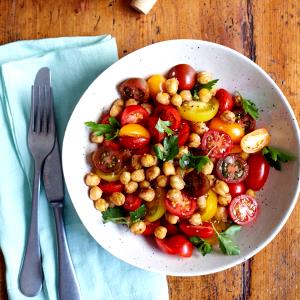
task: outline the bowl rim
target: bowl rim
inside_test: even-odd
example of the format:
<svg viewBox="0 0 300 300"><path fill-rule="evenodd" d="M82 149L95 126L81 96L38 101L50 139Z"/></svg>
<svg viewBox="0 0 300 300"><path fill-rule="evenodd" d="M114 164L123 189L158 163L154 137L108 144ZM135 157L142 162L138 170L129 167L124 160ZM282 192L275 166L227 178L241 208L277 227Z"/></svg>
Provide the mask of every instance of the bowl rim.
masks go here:
<svg viewBox="0 0 300 300"><path fill-rule="evenodd" d="M238 51L226 46L216 43L208 41L195 39L170 39L151 44L138 49L126 55L118 60L97 76L81 96L74 109L68 121L65 131L62 148L62 162L64 175L67 167L65 157L67 156L67 152L65 142L66 137L69 133L70 129L70 124L74 113L82 99L95 84L99 77L106 73L110 68L121 60L125 60L133 56L138 52L151 47L163 46L165 44L190 43L194 46L196 42L201 46L205 45L220 48L227 52L232 54L247 62L266 78L274 89L279 95L284 105L291 117L292 122L292 126L296 133L298 149L300 148L300 132L298 123L293 110L290 104L284 94L267 72L262 69L259 65ZM171 272L160 270L156 268L151 269L151 271L165 275L178 276L183 276L187 277L192 276L198 276L211 274L226 270L242 263L246 261L255 255L268 245L277 235L284 226L291 214L298 200L300 189L299 179L291 203L288 209L273 229L271 234L247 255L242 256L234 261L223 265L224 266L212 266L210 270L205 272L193 271L181 273L182 272ZM107 251L113 255L111 251L106 247L100 244L89 229L84 219L70 196L71 201L74 208L82 223L89 233L97 243ZM120 257L116 256L119 259L136 267L149 271L149 269L143 267L134 262L129 262ZM65 178L66 186L68 190L68 180ZM300 167L298 170L298 179L300 176Z"/></svg>

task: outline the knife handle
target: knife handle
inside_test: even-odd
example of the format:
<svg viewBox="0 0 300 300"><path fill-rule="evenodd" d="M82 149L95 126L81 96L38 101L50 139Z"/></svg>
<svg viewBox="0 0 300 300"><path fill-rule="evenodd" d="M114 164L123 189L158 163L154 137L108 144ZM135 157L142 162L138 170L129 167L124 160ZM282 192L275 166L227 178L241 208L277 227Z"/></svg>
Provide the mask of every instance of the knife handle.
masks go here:
<svg viewBox="0 0 300 300"><path fill-rule="evenodd" d="M59 300L80 300L80 294L79 287L74 269L68 247L67 243L62 214L63 205L60 203L52 204L54 212L56 227L57 238L58 254L58 268L59 286L58 284L59 292Z"/></svg>

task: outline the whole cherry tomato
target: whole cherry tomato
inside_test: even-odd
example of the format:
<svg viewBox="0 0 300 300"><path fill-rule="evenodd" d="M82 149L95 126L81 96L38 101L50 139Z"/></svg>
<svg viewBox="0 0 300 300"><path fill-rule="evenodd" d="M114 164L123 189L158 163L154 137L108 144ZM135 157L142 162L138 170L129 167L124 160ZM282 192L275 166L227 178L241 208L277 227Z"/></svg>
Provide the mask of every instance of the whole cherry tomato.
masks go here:
<svg viewBox="0 0 300 300"><path fill-rule="evenodd" d="M115 192L121 192L123 189L124 185L120 182L105 182L101 181L99 185L98 185L103 192L106 193L111 194Z"/></svg>
<svg viewBox="0 0 300 300"><path fill-rule="evenodd" d="M164 88L166 79L163 75L157 74L153 75L147 80L147 81L149 88L151 98L155 99L157 94L164 91Z"/></svg>
<svg viewBox="0 0 300 300"><path fill-rule="evenodd" d="M122 98L127 99L133 98L139 101L146 102L148 101L149 97L149 88L147 82L142 78L129 78L121 83L118 87L118 89Z"/></svg>
<svg viewBox="0 0 300 300"><path fill-rule="evenodd" d="M152 222L150 222L146 220L144 221L146 225L146 229L145 230L142 234L147 236L152 235L157 227L160 226L160 219L157 220Z"/></svg>
<svg viewBox="0 0 300 300"><path fill-rule="evenodd" d="M190 128L188 124L185 120L182 120L180 126L178 130L178 145L179 147L184 145L186 142L189 136L190 132Z"/></svg>
<svg viewBox="0 0 300 300"><path fill-rule="evenodd" d="M142 199L136 195L132 194L127 194L125 198L125 203L123 204L123 208L128 211L134 211L140 207L142 203Z"/></svg>
<svg viewBox="0 0 300 300"><path fill-rule="evenodd" d="M178 80L179 84L179 90L191 90L194 86L196 82L196 74L197 74L194 68L187 64L179 64L170 69L167 76L169 78L175 77Z"/></svg>
<svg viewBox="0 0 300 300"><path fill-rule="evenodd" d="M144 123L149 114L142 106L138 105L130 105L123 110L121 117L121 124L122 126L127 124L140 123Z"/></svg>
<svg viewBox="0 0 300 300"><path fill-rule="evenodd" d="M125 148L128 149L138 149L146 147L149 143L150 142L150 138L140 137L135 137L125 136L123 137L119 137L120 144Z"/></svg>
<svg viewBox="0 0 300 300"><path fill-rule="evenodd" d="M227 110L231 111L233 107L234 103L234 102L231 95L227 90L223 89L219 89L216 94L215 97L218 99L219 103L219 109L217 115L219 116L226 110Z"/></svg>
<svg viewBox="0 0 300 300"><path fill-rule="evenodd" d="M212 226L211 223L207 222L204 222L200 225L193 225L187 222L181 222L179 226L180 230L186 235L190 237L195 236L197 236L201 238L209 238L213 236L214 235L214 231Z"/></svg>
<svg viewBox="0 0 300 300"><path fill-rule="evenodd" d="M245 182L239 182L237 183L227 183L227 184L229 187L229 191L231 195L233 198L239 195L247 193L246 192L246 187L244 183Z"/></svg>
<svg viewBox="0 0 300 300"><path fill-rule="evenodd" d="M102 144L102 146L108 148L106 149L119 150L121 149L121 145L114 140L107 140L105 139Z"/></svg>
<svg viewBox="0 0 300 300"><path fill-rule="evenodd" d="M164 138L167 135L164 133L160 133L155 127L157 123L159 117L151 115L153 116L148 117L145 125L149 132L154 144L162 142Z"/></svg>

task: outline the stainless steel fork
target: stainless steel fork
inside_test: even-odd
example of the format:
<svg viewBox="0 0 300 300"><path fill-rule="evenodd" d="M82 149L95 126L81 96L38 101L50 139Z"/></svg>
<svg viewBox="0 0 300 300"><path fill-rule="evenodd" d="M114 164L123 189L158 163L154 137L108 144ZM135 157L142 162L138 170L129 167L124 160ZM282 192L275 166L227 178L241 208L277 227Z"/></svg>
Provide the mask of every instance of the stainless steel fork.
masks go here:
<svg viewBox="0 0 300 300"><path fill-rule="evenodd" d="M40 82L45 82L45 84L32 86L32 94L31 105L30 122L28 136L28 143L29 149L34 160L34 175L32 199L31 216L29 231L26 249L19 276L19 286L20 290L25 296L32 297L36 295L40 290L42 286L43 278L38 230L38 205L40 189L40 178L44 160L51 151L54 145L55 137L55 131L53 107L50 84L48 84L50 76L50 72L48 68L41 68L36 76L36 83L38 77ZM42 81L43 77L46 81Z"/></svg>

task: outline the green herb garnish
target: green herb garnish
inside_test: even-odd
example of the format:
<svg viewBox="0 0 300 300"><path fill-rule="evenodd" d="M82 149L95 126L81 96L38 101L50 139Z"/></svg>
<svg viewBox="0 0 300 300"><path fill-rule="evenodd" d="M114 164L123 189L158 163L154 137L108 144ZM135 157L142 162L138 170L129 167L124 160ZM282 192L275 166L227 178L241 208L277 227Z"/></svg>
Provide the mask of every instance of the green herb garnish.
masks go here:
<svg viewBox="0 0 300 300"><path fill-rule="evenodd" d="M190 242L197 248L199 252L201 252L204 257L207 254L212 252L213 250L213 246L204 240L197 236L194 236L189 238Z"/></svg>
<svg viewBox="0 0 300 300"><path fill-rule="evenodd" d="M208 156L193 156L192 154L188 153L182 156L179 161L179 164L182 169L187 168L193 168L198 172L200 172L205 164L207 164L210 160Z"/></svg>
<svg viewBox="0 0 300 300"><path fill-rule="evenodd" d="M144 204L142 205L134 211L132 212L130 212L130 218L131 224L136 222L139 221L140 221L140 219L146 215L146 207Z"/></svg>
<svg viewBox="0 0 300 300"><path fill-rule="evenodd" d="M95 135L99 136L104 135L107 140L111 140L117 137L119 132L120 126L119 122L113 117L111 117L107 120L109 120L109 124L99 124L91 121L85 122L85 125L89 127L95 134Z"/></svg>
<svg viewBox="0 0 300 300"><path fill-rule="evenodd" d="M209 90L213 90L212 89L219 80L220 79L215 79L210 81L205 84L200 84L198 81L195 85L191 91L191 93L194 101L195 100L200 100L198 93L200 89L204 88Z"/></svg>
<svg viewBox="0 0 300 300"><path fill-rule="evenodd" d="M273 147L268 146L263 148L262 153L267 161L271 167L275 168L275 169L280 171L282 168L282 162L284 163L294 160L295 158L294 156L288 153L282 151L278 149Z"/></svg>
<svg viewBox="0 0 300 300"><path fill-rule="evenodd" d="M208 82L205 84L200 84L200 89L204 88L209 90L213 90L212 89L219 80L220 79L214 79L216 80L212 80Z"/></svg>
<svg viewBox="0 0 300 300"><path fill-rule="evenodd" d="M257 119L259 118L259 111L255 103L248 99L243 98L241 94L237 92L236 95L240 97L240 99L239 100L245 113L249 114L252 118Z"/></svg>
<svg viewBox="0 0 300 300"><path fill-rule="evenodd" d="M164 121L159 118L155 127L160 133L164 133L164 132L169 136L175 134L173 133L175 132L168 127L172 124L171 123L170 121Z"/></svg>
<svg viewBox="0 0 300 300"><path fill-rule="evenodd" d="M165 137L163 143L163 149L162 151L158 145L155 145L153 148L159 160L160 159L162 161L167 161L171 160L175 158L179 151L178 142L178 137L176 136L168 136L170 137Z"/></svg>

